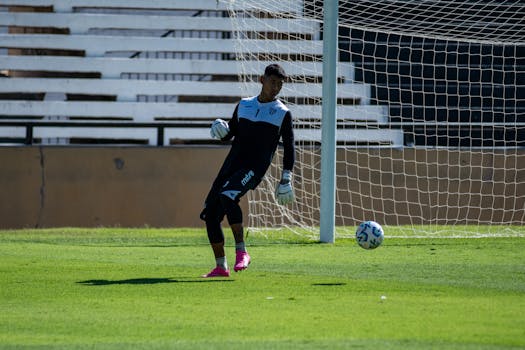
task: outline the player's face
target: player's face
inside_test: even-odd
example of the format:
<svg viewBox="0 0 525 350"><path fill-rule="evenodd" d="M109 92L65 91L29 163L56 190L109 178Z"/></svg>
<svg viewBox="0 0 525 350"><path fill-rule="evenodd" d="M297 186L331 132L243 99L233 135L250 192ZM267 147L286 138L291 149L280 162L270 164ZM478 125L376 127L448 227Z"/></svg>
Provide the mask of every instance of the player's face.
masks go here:
<svg viewBox="0 0 525 350"><path fill-rule="evenodd" d="M262 88L261 94L260 99L261 97L262 102L268 102L274 100L280 91L283 85L284 79L274 75L266 76L263 75L261 78Z"/></svg>

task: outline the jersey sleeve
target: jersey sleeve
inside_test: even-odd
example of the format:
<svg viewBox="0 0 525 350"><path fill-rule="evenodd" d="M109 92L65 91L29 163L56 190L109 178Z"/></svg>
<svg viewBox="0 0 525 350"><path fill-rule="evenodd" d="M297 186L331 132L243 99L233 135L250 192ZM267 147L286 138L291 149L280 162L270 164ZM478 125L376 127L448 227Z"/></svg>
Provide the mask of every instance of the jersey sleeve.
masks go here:
<svg viewBox="0 0 525 350"><path fill-rule="evenodd" d="M294 137L292 117L289 110L284 117L281 129L281 135L283 143L284 150L283 157L283 170L288 170L292 171L294 166L295 158L295 150Z"/></svg>
<svg viewBox="0 0 525 350"><path fill-rule="evenodd" d="M230 132L221 140L226 141L230 140L237 134L239 121L238 118L238 112L239 104L237 104L232 116L232 117L228 123Z"/></svg>

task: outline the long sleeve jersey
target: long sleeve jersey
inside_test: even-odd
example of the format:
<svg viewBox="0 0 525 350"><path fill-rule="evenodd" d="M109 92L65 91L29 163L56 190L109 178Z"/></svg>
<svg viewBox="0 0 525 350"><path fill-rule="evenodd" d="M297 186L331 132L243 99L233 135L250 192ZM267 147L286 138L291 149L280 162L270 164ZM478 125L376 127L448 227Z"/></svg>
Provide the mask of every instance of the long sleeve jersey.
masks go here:
<svg viewBox="0 0 525 350"><path fill-rule="evenodd" d="M292 170L295 160L294 134L291 113L287 107L278 99L265 103L259 102L257 96L242 99L238 104L229 123L230 133L222 140L228 140L233 138L232 147L226 161L232 169L246 168L253 169L260 178L264 175L271 163L280 139L282 139L284 149L283 160L283 170Z"/></svg>

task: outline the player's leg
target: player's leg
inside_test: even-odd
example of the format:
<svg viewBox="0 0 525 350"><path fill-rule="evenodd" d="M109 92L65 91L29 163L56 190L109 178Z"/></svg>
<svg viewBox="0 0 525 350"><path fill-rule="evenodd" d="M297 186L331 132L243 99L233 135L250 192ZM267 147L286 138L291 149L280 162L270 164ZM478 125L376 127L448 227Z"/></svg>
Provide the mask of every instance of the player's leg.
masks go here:
<svg viewBox="0 0 525 350"><path fill-rule="evenodd" d="M219 196L210 194L207 199L206 206L201 214L201 219L205 220L208 238L213 251L216 262L216 267L209 273L202 277L229 277L229 271L226 257L224 247L225 240L221 225L221 222L224 216L224 212L220 204Z"/></svg>
<svg viewBox="0 0 525 350"><path fill-rule="evenodd" d="M239 200L233 200L226 196L221 196L221 201L222 205L225 210L235 241L236 259L234 267L234 271L237 272L245 269L250 265L251 258L246 249L244 238L244 232L242 218L242 211L239 205Z"/></svg>
<svg viewBox="0 0 525 350"><path fill-rule="evenodd" d="M236 251L241 250L246 251L244 239L243 218L242 210L239 204L239 201L230 199L229 197L223 196L221 199L221 204L224 209L233 234L236 246Z"/></svg>
<svg viewBox="0 0 525 350"><path fill-rule="evenodd" d="M254 188L260 182L260 178L256 177L254 171L247 169L241 169L228 179L221 191L220 201L229 223L235 240L236 248L236 262L234 267L234 271L238 271L246 269L250 263L250 257L247 251L244 240L243 217L242 210L239 204L240 198L249 190Z"/></svg>
<svg viewBox="0 0 525 350"><path fill-rule="evenodd" d="M244 240L243 224L241 223L230 225L236 242L235 246L236 252L236 261L234 267L234 271L237 272L246 269L249 265L251 261L251 258L247 251L246 246Z"/></svg>

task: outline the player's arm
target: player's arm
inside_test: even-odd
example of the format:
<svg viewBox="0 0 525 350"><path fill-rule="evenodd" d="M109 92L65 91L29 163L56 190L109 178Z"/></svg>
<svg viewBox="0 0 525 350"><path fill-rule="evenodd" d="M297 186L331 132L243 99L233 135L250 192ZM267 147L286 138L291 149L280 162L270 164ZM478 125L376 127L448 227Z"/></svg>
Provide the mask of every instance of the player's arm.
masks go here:
<svg viewBox="0 0 525 350"><path fill-rule="evenodd" d="M283 167L281 179L276 190L276 197L279 204L285 205L291 203L295 198L292 185L292 172L295 159L295 149L293 127L291 113L288 111L284 118L281 128L281 135L283 142L284 151L283 158Z"/></svg>
<svg viewBox="0 0 525 350"><path fill-rule="evenodd" d="M230 140L236 133L238 128L238 119L237 115L238 107L238 103L232 117L228 123L222 119L217 119L212 123L210 131L210 135L214 138L224 141Z"/></svg>
<svg viewBox="0 0 525 350"><path fill-rule="evenodd" d="M293 126L292 118L290 110L288 111L285 116L281 128L281 135L283 143L284 150L283 159L283 171L286 170L292 171L294 166L295 158L295 148Z"/></svg>
<svg viewBox="0 0 525 350"><path fill-rule="evenodd" d="M238 112L239 104L237 104L232 116L228 124L229 126L229 132L225 139L225 140L229 140L237 134L238 127L239 123Z"/></svg>

